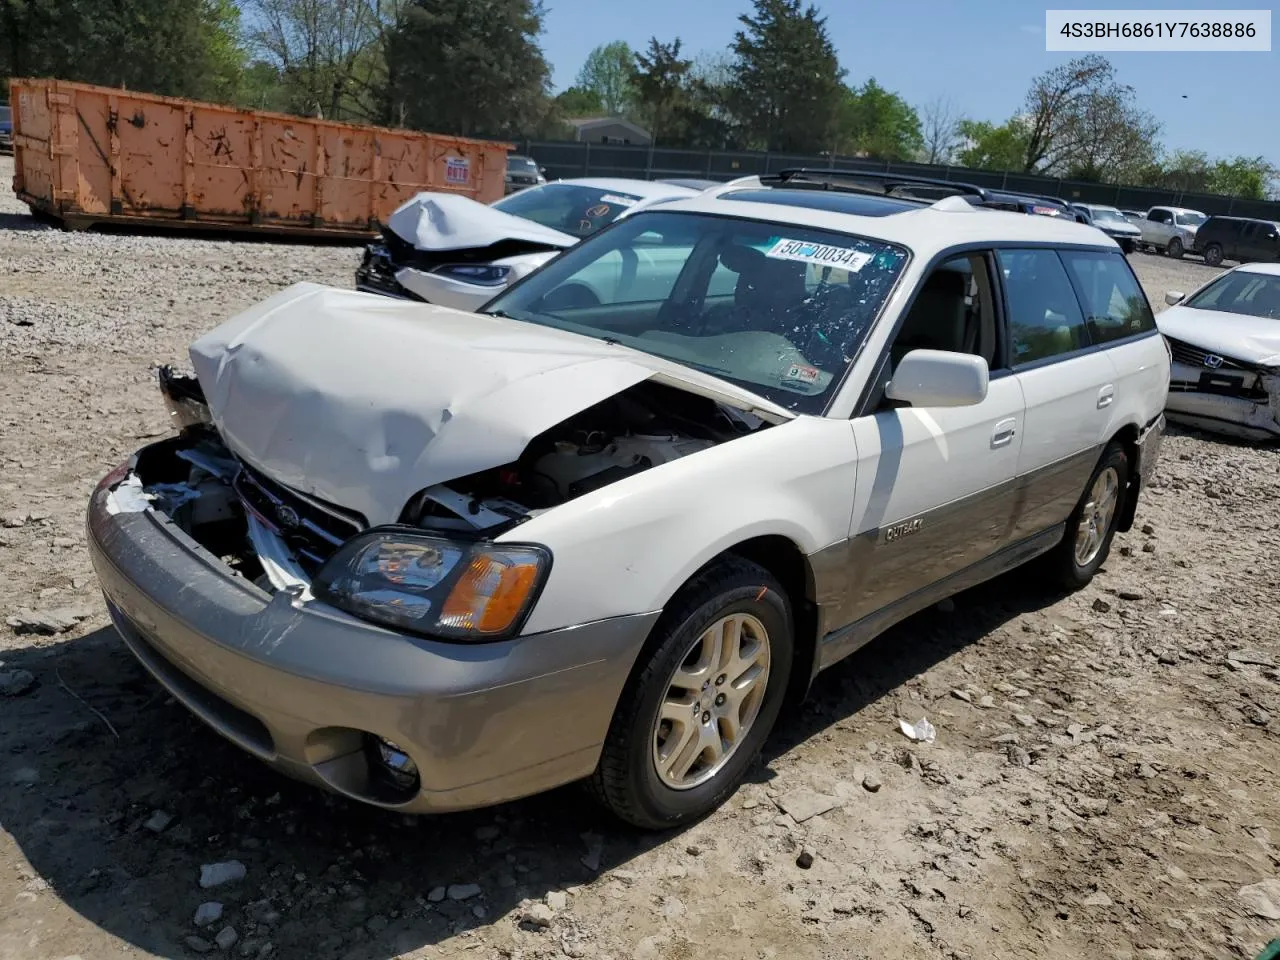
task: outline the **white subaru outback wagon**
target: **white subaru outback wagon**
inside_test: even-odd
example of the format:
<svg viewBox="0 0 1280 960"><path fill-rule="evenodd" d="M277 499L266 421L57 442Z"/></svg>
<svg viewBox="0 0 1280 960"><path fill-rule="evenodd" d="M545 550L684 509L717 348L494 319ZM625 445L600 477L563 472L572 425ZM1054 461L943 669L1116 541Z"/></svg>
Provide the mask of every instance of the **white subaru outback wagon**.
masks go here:
<svg viewBox="0 0 1280 960"><path fill-rule="evenodd" d="M662 829L708 812L736 789L787 699L804 695L813 677L900 619L1032 558L1068 586L1085 585L1106 559L1113 535L1131 526L1139 492L1157 460L1171 363L1147 300L1117 244L1090 226L975 208L957 195L930 203L892 197L869 181L812 174L747 185L631 216L575 246L474 313L306 284L291 287L212 330L189 349L195 376L162 371L161 386L179 434L141 450L101 481L87 512L92 556L115 624L130 650L174 696L224 736L281 771L358 800L409 813L485 806L582 779L619 818Z"/></svg>

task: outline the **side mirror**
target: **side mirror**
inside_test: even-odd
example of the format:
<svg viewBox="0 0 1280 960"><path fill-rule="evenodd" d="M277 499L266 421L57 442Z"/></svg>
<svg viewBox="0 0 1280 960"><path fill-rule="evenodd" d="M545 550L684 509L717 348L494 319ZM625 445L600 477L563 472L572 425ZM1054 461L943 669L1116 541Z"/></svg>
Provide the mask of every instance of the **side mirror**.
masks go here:
<svg viewBox="0 0 1280 960"><path fill-rule="evenodd" d="M952 407L977 405L988 396L989 370L985 359L973 355L947 351L916 349L906 354L899 362L886 389L886 395L889 399L910 404L915 407Z"/></svg>
<svg viewBox="0 0 1280 960"><path fill-rule="evenodd" d="M545 166L539 166L538 169L539 173L544 176L546 175L547 171Z"/></svg>
<svg viewBox="0 0 1280 960"><path fill-rule="evenodd" d="M1170 306L1174 306L1181 302L1185 297L1185 293L1178 291L1168 291L1165 295L1165 303Z"/></svg>

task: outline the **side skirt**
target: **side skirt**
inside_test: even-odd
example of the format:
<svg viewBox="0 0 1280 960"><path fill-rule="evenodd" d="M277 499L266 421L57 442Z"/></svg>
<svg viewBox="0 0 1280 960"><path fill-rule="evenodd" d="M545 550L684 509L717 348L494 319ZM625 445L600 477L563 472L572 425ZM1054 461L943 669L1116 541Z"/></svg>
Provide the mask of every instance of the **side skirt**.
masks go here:
<svg viewBox="0 0 1280 960"><path fill-rule="evenodd" d="M827 635L819 644L818 670L825 669L855 652L883 632L910 616L949 597L1009 571L1054 548L1063 539L1066 523L1060 523L1009 546L990 556Z"/></svg>

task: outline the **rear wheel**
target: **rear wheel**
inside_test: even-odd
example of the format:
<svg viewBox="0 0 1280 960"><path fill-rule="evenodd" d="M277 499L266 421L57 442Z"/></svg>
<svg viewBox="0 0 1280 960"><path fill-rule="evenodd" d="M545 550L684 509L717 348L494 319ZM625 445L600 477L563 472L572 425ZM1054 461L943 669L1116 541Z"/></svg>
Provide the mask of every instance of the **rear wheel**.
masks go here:
<svg viewBox="0 0 1280 960"><path fill-rule="evenodd" d="M793 623L788 597L774 578L761 567L742 558L729 557L698 574L670 604L643 655L644 664L630 680L616 709L596 772L589 783L594 794L617 818L646 829L665 829L698 818L721 804L738 786L774 724L785 696L792 663Z"/></svg>
<svg viewBox="0 0 1280 960"><path fill-rule="evenodd" d="M1222 246L1215 242L1207 245L1204 252L1204 259L1206 264L1213 266L1217 266L1221 264L1224 258L1224 252Z"/></svg>
<svg viewBox="0 0 1280 960"><path fill-rule="evenodd" d="M1113 442L1106 447L1086 486L1084 493L1067 522L1063 540L1046 558L1058 583L1069 589L1078 589L1087 585L1108 557L1126 491L1130 473L1129 459L1122 445Z"/></svg>
<svg viewBox="0 0 1280 960"><path fill-rule="evenodd" d="M1185 252L1182 240L1178 237L1174 237L1169 241L1166 252L1169 257L1176 259L1181 259Z"/></svg>

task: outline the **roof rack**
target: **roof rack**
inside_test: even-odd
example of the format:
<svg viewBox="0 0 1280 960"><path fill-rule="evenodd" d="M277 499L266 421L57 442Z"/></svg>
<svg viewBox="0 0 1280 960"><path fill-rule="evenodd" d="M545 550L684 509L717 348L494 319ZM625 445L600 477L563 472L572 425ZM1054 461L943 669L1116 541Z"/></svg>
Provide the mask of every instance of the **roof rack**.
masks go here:
<svg viewBox="0 0 1280 960"><path fill-rule="evenodd" d="M865 171L802 167L790 168L760 177L762 183L790 184L794 181L810 181L821 184L826 189L847 189L859 192L875 193L888 196L894 189L918 186L948 189L954 194L963 194L984 199L989 195L987 189L970 183L912 175ZM873 184L881 189L872 189Z"/></svg>

